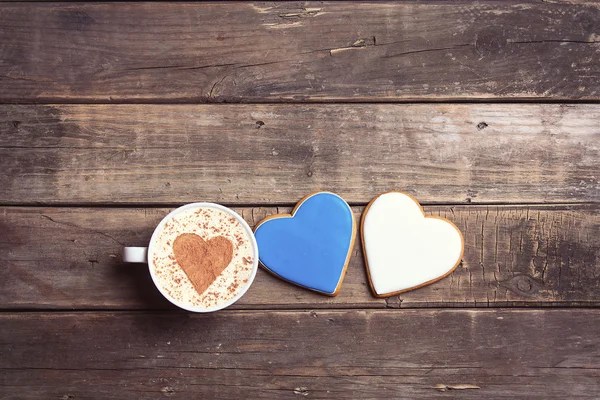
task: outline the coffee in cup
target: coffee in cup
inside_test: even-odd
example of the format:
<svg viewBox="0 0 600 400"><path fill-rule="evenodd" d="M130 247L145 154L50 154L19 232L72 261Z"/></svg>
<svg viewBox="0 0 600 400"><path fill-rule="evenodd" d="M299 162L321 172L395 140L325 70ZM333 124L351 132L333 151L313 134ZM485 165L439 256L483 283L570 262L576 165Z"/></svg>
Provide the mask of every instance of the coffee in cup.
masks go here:
<svg viewBox="0 0 600 400"><path fill-rule="evenodd" d="M246 222L237 214L228 208L210 203L193 203L176 209L164 218L154 231L147 252L147 258L151 275L155 284L159 290L168 300L186 310L202 312L213 311L227 307L241 297L253 281L258 265L258 249L252 232ZM124 261L140 261L136 254L137 248L125 248Z"/></svg>

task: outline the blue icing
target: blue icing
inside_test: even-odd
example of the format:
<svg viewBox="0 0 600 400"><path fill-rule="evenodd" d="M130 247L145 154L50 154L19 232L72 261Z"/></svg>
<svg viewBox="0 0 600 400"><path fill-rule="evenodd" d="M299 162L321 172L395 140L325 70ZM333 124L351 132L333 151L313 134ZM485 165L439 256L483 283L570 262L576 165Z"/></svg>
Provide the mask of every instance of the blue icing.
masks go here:
<svg viewBox="0 0 600 400"><path fill-rule="evenodd" d="M352 211L346 202L338 196L328 192L320 192L305 199L297 209L293 217L285 217L270 219L259 225L255 232L259 253L259 259L265 268L284 279L302 286L332 295L340 282L353 237L354 227Z"/></svg>

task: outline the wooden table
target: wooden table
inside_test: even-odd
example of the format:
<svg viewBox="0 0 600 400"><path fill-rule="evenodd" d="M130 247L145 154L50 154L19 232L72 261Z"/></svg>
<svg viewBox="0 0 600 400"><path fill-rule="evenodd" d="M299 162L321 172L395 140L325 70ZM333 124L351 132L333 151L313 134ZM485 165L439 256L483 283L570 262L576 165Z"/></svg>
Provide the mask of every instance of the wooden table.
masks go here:
<svg viewBox="0 0 600 400"><path fill-rule="evenodd" d="M592 1L412 1L399 3L299 2L269 3L106 3L0 2L0 305L0 399L298 399L302 398L361 399L439 398L496 399L600 398L600 3ZM214 201L233 207L252 225L266 215L289 210L303 195L319 189L337 192L353 206L357 216L375 195L393 189L407 191L422 202L428 215L445 215L465 233L464 261L450 277L421 289L382 300L371 295L358 242L339 296L331 299L284 283L261 270L249 292L230 309L208 315L192 315L172 307L153 286L146 267L123 265L120 254L124 245L146 245L154 226L170 209L191 201Z"/></svg>

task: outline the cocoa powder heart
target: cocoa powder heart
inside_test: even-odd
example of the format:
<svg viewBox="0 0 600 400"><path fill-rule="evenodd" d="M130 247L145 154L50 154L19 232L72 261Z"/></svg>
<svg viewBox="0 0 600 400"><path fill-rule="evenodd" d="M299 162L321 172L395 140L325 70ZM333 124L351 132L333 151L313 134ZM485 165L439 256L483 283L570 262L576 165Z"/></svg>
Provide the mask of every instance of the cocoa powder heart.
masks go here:
<svg viewBox="0 0 600 400"><path fill-rule="evenodd" d="M178 236L173 243L173 250L176 261L186 274L192 283L197 292L201 294L210 286L230 263L233 255L233 245L230 240L222 236L215 237L207 241L195 234L185 233Z"/></svg>

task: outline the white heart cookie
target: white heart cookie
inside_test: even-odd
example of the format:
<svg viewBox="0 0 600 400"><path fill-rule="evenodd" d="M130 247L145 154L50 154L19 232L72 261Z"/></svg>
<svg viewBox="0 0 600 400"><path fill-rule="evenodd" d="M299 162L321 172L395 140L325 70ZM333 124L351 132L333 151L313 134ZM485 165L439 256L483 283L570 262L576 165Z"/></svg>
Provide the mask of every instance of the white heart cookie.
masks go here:
<svg viewBox="0 0 600 400"><path fill-rule="evenodd" d="M387 297L432 283L450 274L459 264L463 253L464 241L461 233L453 223L441 217L426 217L419 203L410 196L400 192L388 192L377 197L369 203L363 215L361 227L364 255L372 290L377 297Z"/></svg>

